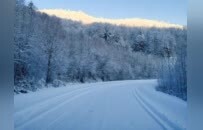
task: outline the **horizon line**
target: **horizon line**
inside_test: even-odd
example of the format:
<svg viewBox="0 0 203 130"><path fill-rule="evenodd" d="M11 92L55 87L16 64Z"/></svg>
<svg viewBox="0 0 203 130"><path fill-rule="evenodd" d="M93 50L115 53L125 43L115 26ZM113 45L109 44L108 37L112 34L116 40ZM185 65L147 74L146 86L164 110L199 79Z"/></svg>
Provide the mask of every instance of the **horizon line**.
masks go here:
<svg viewBox="0 0 203 130"><path fill-rule="evenodd" d="M48 14L49 15L54 15L60 18L66 19L70 19L75 21L79 21L85 24L89 24L98 22L103 23L108 23L118 25L123 25L132 27L137 26L154 27L152 26L159 27L176 27L180 28L187 27L187 25L178 24L172 23L166 21L160 20L151 19L141 18L132 17L128 18L113 18L97 17L90 15L87 13L81 10L75 10L55 8L56 9L48 8L50 9L43 8L45 9L37 9L37 11Z"/></svg>

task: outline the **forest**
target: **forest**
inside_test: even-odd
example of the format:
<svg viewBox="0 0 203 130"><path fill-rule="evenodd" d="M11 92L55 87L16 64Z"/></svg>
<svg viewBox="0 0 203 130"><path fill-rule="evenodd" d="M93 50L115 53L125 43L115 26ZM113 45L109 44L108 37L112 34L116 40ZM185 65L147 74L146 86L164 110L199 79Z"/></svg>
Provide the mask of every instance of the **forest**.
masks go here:
<svg viewBox="0 0 203 130"><path fill-rule="evenodd" d="M105 23L82 24L84 23L69 20L61 19L55 16L50 16L44 13L39 12L32 2L25 4L25 0L17 0L15 9L16 15L14 29L14 93L26 93L29 91L35 91L44 87L58 87L66 83L73 82L77 82L81 83L103 81L127 80L146 79L158 79L158 83L157 90L176 96L184 100L187 100L187 80L186 76L187 40L187 27L179 28L137 27L131 27L121 26Z"/></svg>

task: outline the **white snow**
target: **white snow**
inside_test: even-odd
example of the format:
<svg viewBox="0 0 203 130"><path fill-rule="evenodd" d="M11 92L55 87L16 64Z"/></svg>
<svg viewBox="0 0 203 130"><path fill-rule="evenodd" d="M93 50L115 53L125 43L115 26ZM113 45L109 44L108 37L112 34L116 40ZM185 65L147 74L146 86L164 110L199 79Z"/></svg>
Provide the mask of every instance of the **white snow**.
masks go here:
<svg viewBox="0 0 203 130"><path fill-rule="evenodd" d="M156 80L129 80L127 81L119 81L105 82L81 84L69 84L65 87L53 88L46 88L39 91L26 94L15 95L14 99L15 107L14 121L16 130L161 130L165 129L170 130L181 130L186 128L186 117L187 103L175 97L156 91L155 87L157 83Z"/></svg>
<svg viewBox="0 0 203 130"><path fill-rule="evenodd" d="M174 24L162 21L154 20L144 19L138 18L134 18L116 19L111 19L99 17L94 17L87 14L81 11L75 11L59 9L45 9L41 10L37 10L40 12L45 13L51 16L56 16L63 19L69 19L75 21L79 21L85 24L100 23L108 23L116 25L121 25L129 27L150 27L167 28L173 27L176 28L181 28L182 30L183 26L182 25Z"/></svg>

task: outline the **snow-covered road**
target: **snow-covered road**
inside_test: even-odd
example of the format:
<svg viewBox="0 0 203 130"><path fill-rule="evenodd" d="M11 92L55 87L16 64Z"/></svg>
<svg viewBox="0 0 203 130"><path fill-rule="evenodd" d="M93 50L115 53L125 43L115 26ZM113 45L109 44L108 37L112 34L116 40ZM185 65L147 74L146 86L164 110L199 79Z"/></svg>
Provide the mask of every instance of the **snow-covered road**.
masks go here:
<svg viewBox="0 0 203 130"><path fill-rule="evenodd" d="M121 81L105 82L82 84L68 85L67 87L51 88L43 89L37 92L26 94L15 95L14 99L15 105L15 111L14 118L15 130L181 130L186 128L186 112L187 106L185 102L175 97L155 91L154 87L156 86L156 80L133 80L129 81Z"/></svg>

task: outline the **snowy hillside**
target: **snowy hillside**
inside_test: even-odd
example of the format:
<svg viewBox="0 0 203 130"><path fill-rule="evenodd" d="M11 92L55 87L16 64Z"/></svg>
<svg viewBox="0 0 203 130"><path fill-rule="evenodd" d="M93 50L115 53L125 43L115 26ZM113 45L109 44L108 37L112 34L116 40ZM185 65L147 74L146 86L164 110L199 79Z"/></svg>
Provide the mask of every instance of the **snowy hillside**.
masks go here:
<svg viewBox="0 0 203 130"><path fill-rule="evenodd" d="M60 18L66 19L70 19L76 21L80 21L85 24L89 24L97 22L102 23L108 23L118 25L122 25L130 27L154 27L167 28L172 27L179 28L183 28L183 26L182 25L172 24L165 22L153 20L142 19L138 18L118 19L114 19L100 18L94 17L87 14L81 11L61 10L63 9L46 9L42 10L39 10L39 11L50 15L54 15Z"/></svg>
<svg viewBox="0 0 203 130"><path fill-rule="evenodd" d="M151 20L135 19L123 19L119 20L112 19L96 18L88 15L82 12L67 11L61 10L40 10L45 13L40 13L32 2L26 5L22 0L16 0L16 12L14 32L14 86L14 91L16 94L39 90L43 86L50 87L48 86L61 87L60 83L76 82L80 83L103 81L131 80L142 79L159 79L159 86L158 90L181 98L187 101L186 63L187 33L187 28L178 28L174 25ZM158 26L153 28L136 27L139 26L143 26L147 27ZM59 17L49 16L52 14L55 14ZM121 24L126 25L127 26L115 26ZM73 19L71 20L65 20L60 18ZM173 27L171 28L158 28L160 27ZM84 24L78 21L82 21Z"/></svg>
<svg viewBox="0 0 203 130"><path fill-rule="evenodd" d="M69 85L65 87L55 88L50 88L27 94L22 94L14 96L15 104L15 113L14 117L15 127L16 130L137 130L183 130L186 126L186 108L187 106L185 102L172 96L155 91L155 87L157 84L156 80L129 80L127 81L116 81L108 82L92 83Z"/></svg>

